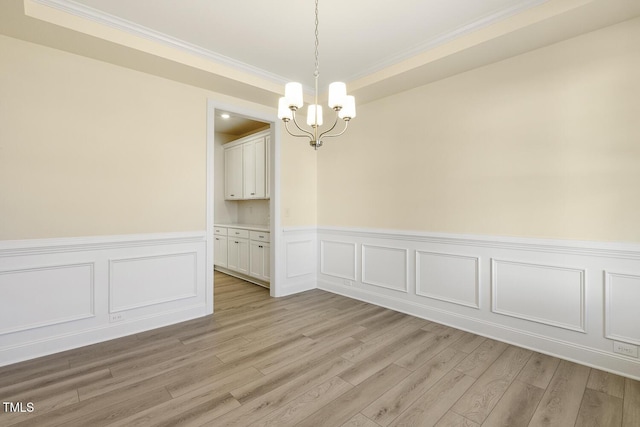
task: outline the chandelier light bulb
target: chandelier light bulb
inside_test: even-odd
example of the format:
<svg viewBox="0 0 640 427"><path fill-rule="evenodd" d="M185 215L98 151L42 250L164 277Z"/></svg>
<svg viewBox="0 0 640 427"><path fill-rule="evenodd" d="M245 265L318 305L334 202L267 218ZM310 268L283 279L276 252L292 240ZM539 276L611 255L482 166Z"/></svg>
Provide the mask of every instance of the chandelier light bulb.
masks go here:
<svg viewBox="0 0 640 427"><path fill-rule="evenodd" d="M340 108L344 107L345 98L347 95L346 84L342 82L334 82L329 85L328 105L331 109Z"/></svg>
<svg viewBox="0 0 640 427"><path fill-rule="evenodd" d="M322 106L316 104L312 104L308 106L307 113L307 125L314 127L322 126L323 122Z"/></svg>
<svg viewBox="0 0 640 427"><path fill-rule="evenodd" d="M338 116L342 119L347 121L351 119L356 117L356 111L355 100L354 96L345 96L345 103L341 110L339 111Z"/></svg>
<svg viewBox="0 0 640 427"><path fill-rule="evenodd" d="M303 108L303 91L302 84L297 82L290 82L285 85L285 98L287 99L289 108L293 107L296 109Z"/></svg>
<svg viewBox="0 0 640 427"><path fill-rule="evenodd" d="M286 97L281 97L279 98L278 109L278 118L282 120L288 121L292 119L292 112L289 106L289 103Z"/></svg>

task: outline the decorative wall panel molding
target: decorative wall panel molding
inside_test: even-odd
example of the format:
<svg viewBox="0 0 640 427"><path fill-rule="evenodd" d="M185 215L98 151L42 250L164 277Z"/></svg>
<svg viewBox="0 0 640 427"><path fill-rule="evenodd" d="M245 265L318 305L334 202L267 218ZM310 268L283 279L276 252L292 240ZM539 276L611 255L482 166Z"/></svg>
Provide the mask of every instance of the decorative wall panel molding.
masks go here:
<svg viewBox="0 0 640 427"><path fill-rule="evenodd" d="M491 273L492 295L492 312L542 323L552 326L578 331L585 332L585 270L539 264L492 259Z"/></svg>
<svg viewBox="0 0 640 427"><path fill-rule="evenodd" d="M285 242L286 258L286 278L291 279L307 275L315 275L316 267L315 244L315 240L309 239L307 240L291 241Z"/></svg>
<svg viewBox="0 0 640 427"><path fill-rule="evenodd" d="M450 326L634 378L640 379L640 359L613 353L613 340L640 345L640 312L635 305L640 299L640 244L567 241L487 236L458 235L391 230L319 227L317 233L322 264L319 269L317 280L319 288L407 313ZM406 270L407 292L401 292L397 289ZM402 252L407 253L407 264L403 262ZM394 248L387 251L377 248Z"/></svg>
<svg viewBox="0 0 640 427"><path fill-rule="evenodd" d="M288 227L283 229L282 241L284 242L282 246L283 250L281 256L276 255L276 261L282 270L281 279L275 296L280 297L306 291L317 287L318 256L317 243L317 233L315 227Z"/></svg>
<svg viewBox="0 0 640 427"><path fill-rule="evenodd" d="M320 245L320 273L339 278L356 281L356 243L325 240L321 240Z"/></svg>
<svg viewBox="0 0 640 427"><path fill-rule="evenodd" d="M2 319L0 326L0 335L53 325L65 322L77 321L94 317L94 263L84 263L82 264L65 264L0 271L0 311Z"/></svg>
<svg viewBox="0 0 640 427"><path fill-rule="evenodd" d="M166 254L153 256L112 259L109 262L109 312L113 313L197 296L197 252L187 252L186 253Z"/></svg>
<svg viewBox="0 0 640 427"><path fill-rule="evenodd" d="M475 257L422 251L416 251L416 294L422 296L479 309L480 279L479 257Z"/></svg>
<svg viewBox="0 0 640 427"><path fill-rule="evenodd" d="M408 283L408 250L399 248L370 245L362 245L362 283L403 292L407 293Z"/></svg>
<svg viewBox="0 0 640 427"><path fill-rule="evenodd" d="M605 332L607 338L619 341L640 345L640 309L638 305L640 302L640 274L628 274L605 271Z"/></svg>
<svg viewBox="0 0 640 427"><path fill-rule="evenodd" d="M206 314L206 240L204 232L48 239L0 242L0 348L0 366L191 319Z"/></svg>

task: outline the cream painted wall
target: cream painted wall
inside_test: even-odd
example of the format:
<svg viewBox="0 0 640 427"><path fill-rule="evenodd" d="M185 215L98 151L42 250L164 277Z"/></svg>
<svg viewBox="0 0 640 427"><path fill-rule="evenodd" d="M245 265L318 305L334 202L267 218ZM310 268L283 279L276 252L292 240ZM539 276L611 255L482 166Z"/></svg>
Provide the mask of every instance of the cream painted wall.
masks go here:
<svg viewBox="0 0 640 427"><path fill-rule="evenodd" d="M317 219L317 152L311 148L306 139L290 137L283 126L282 132L281 155L281 211L282 225L286 227L307 226L315 226Z"/></svg>
<svg viewBox="0 0 640 427"><path fill-rule="evenodd" d="M255 104L95 60L11 38L0 36L0 217L0 240L190 231L206 229L206 98L227 104L275 114L275 109Z"/></svg>
<svg viewBox="0 0 640 427"><path fill-rule="evenodd" d="M0 81L2 103L0 107L0 177L2 200L0 207L0 239L14 239L200 230L205 228L205 178L206 98L202 92L173 82L48 48L0 36L0 55L3 59Z"/></svg>
<svg viewBox="0 0 640 427"><path fill-rule="evenodd" d="M640 242L640 125L640 78L640 19L635 19L434 83L361 106L349 132L338 141L330 141L318 154L318 221L319 225L417 230L422 231L590 240Z"/></svg>

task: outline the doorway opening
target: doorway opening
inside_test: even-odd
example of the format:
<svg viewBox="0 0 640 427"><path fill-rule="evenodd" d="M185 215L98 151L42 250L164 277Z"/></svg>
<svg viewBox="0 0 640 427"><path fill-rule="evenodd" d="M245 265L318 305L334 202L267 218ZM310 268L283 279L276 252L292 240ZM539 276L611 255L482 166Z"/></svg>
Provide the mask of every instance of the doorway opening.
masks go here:
<svg viewBox="0 0 640 427"><path fill-rule="evenodd" d="M207 311L212 313L214 309L215 270L269 289L270 296L277 296L277 256L279 244L277 233L279 227L277 203L279 196L278 130L275 125L275 118L270 115L231 106L222 105L209 101L207 111L207 279Z"/></svg>

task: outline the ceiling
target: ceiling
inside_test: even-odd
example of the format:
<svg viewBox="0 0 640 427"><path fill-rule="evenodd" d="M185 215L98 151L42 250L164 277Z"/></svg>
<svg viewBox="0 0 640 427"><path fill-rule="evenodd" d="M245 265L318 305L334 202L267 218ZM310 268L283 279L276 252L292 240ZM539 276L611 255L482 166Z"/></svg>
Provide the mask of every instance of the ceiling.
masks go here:
<svg viewBox="0 0 640 427"><path fill-rule="evenodd" d="M80 54L266 105L275 105L286 81L301 81L309 90L313 83L314 55L314 0L240 0L4 0L0 4L0 33ZM319 0L319 18L320 92L333 80L345 81L359 104L412 88L640 15L640 0L403 0L373 2L365 0Z"/></svg>
<svg viewBox="0 0 640 427"><path fill-rule="evenodd" d="M215 123L215 131L221 133L237 137L241 137L268 128L269 124L267 123L247 118L243 116L230 112L220 110L216 110L214 119ZM229 117L222 117L225 112Z"/></svg>
<svg viewBox="0 0 640 427"><path fill-rule="evenodd" d="M227 58L241 66L247 66L281 81L299 81L313 87L314 56L314 0L245 0L241 1L213 0L75 0L77 3L111 16L180 40ZM369 72L376 71L438 43L458 36L466 31L472 31L542 3L547 0L399 0L374 2L370 0L319 0L319 49L322 78L327 84L332 81L350 81Z"/></svg>

